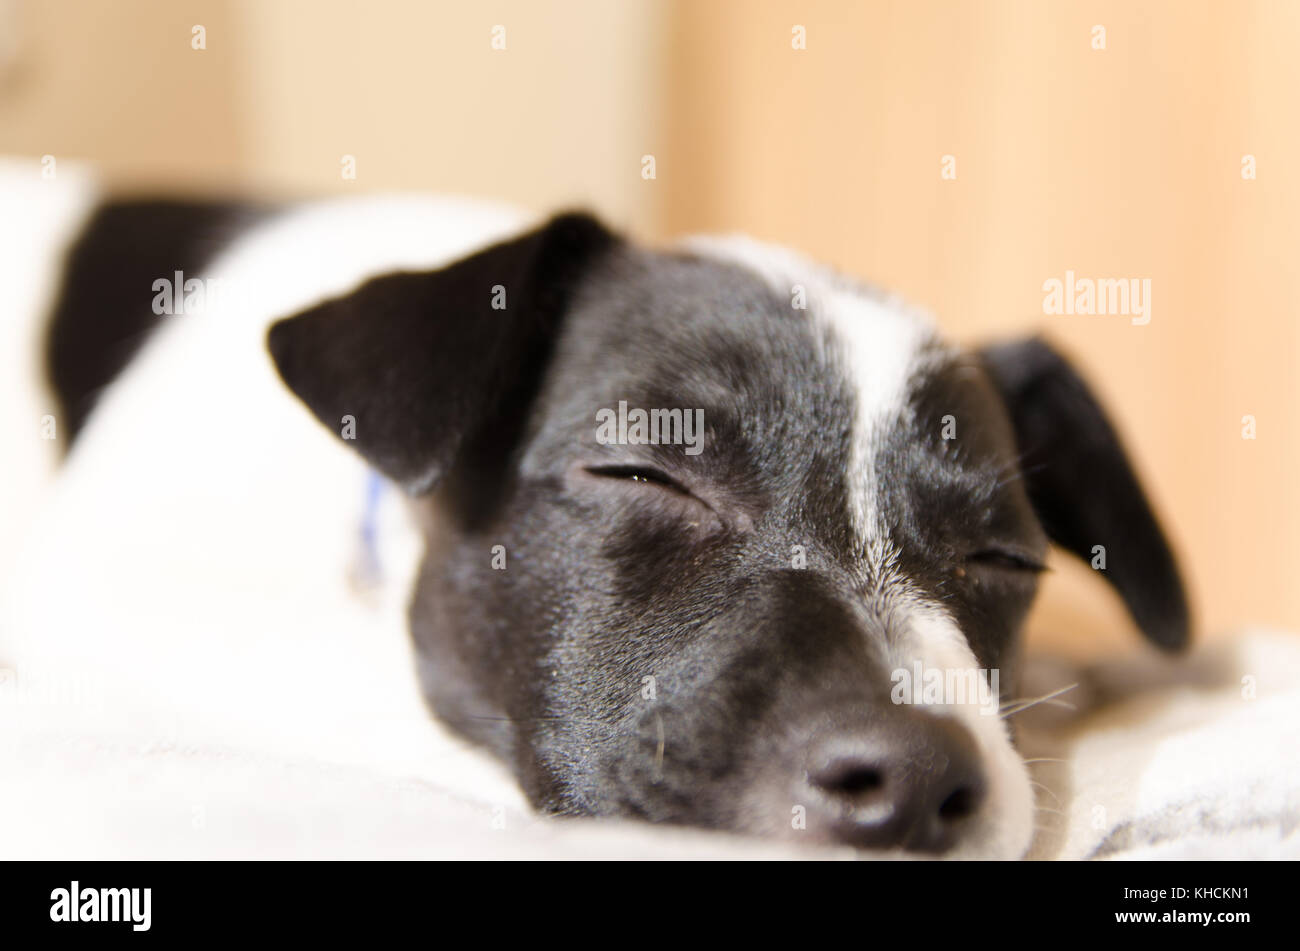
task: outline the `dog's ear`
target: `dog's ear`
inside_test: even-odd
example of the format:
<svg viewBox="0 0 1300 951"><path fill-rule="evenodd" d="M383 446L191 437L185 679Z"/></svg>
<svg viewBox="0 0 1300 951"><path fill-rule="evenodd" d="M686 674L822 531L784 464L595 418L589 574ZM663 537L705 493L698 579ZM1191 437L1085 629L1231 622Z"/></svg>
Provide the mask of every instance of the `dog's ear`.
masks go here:
<svg viewBox="0 0 1300 951"><path fill-rule="evenodd" d="M571 294L595 258L619 240L589 215L568 213L521 237L495 245L436 271L395 273L371 279L350 293L273 324L268 334L268 347L283 380L324 425L346 438L370 463L413 493L425 492L446 475L461 452L485 442L503 446L517 432L528 403L538 387Z"/></svg>
<svg viewBox="0 0 1300 951"><path fill-rule="evenodd" d="M1098 554L1096 546L1104 546L1105 577L1118 592L1145 636L1164 649L1176 650L1186 645L1189 635L1189 610L1175 559L1111 424L1083 381L1058 353L1039 338L986 347L980 354L1008 408L1021 456L1021 466L1031 503L1051 540L1090 563Z"/></svg>

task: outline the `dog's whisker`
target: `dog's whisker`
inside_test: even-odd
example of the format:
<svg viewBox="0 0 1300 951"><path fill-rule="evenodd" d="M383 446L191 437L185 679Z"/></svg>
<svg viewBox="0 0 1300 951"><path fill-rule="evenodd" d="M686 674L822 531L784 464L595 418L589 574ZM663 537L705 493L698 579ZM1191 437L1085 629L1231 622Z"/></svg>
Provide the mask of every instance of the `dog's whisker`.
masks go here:
<svg viewBox="0 0 1300 951"><path fill-rule="evenodd" d="M1044 784L1031 780L1030 781L1031 786L1041 789L1055 801L1058 806L1062 804L1061 799L1048 787Z"/></svg>
<svg viewBox="0 0 1300 951"><path fill-rule="evenodd" d="M1023 703L1040 702L1044 700L1057 697L1080 685L1076 682L1057 689L1046 694L1036 697L1013 698L1002 702L1001 707L1005 707Z"/></svg>
<svg viewBox="0 0 1300 951"><path fill-rule="evenodd" d="M1072 705L1055 701L1063 694L1079 686L1078 681L1039 697L1008 701L1000 712L1000 717L1004 719L1024 711L1034 706L1044 703L1051 703L1058 706L1064 706L1069 709L1075 709ZM1014 707L1014 709L1006 709L1006 707Z"/></svg>
<svg viewBox="0 0 1300 951"><path fill-rule="evenodd" d="M1044 700L1027 703L1022 707L1015 710L1009 711L1002 713L1003 717L1009 716L1040 703L1068 710L1077 710L1076 706L1070 702L1052 699L1053 700Z"/></svg>

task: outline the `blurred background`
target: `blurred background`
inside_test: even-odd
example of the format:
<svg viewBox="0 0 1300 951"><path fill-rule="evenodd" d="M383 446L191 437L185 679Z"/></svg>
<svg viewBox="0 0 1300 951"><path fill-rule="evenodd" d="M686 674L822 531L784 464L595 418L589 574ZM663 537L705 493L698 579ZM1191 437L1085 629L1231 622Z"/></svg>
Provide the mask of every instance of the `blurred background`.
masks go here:
<svg viewBox="0 0 1300 951"><path fill-rule="evenodd" d="M1300 364L1300 56L1300 2L1250 2L835 2L760 0L505 0L468 4L390 0L0 0L0 154L91 161L110 185L138 192L244 192L278 197L417 189L506 199L540 211L581 204L650 242L696 231L741 231L794 247L927 307L951 336L969 342L1042 330L1074 357L1112 412L1185 564L1202 633L1222 637L1249 623L1300 629L1297 368ZM1055 558L1030 634L1083 655L1136 643L1119 602L1088 568ZM1150 323L1137 327L1125 316L1045 315L1043 283L1070 270L1080 277L1150 279ZM1243 438L1244 417L1254 418L1255 439Z"/></svg>

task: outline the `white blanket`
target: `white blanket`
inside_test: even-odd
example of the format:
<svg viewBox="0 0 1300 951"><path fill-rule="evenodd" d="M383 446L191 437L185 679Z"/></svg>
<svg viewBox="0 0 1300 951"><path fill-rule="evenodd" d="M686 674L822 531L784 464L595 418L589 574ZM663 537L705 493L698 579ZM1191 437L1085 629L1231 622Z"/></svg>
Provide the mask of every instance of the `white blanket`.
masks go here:
<svg viewBox="0 0 1300 951"><path fill-rule="evenodd" d="M1078 708L1073 711L1042 705L1027 713L1022 735L1025 756L1046 758L1032 770L1039 786L1039 832L1029 855L1044 858L1300 858L1300 639L1293 634L1253 630L1197 646L1190 655L1173 661L1144 652L1079 671L1038 658L1031 673L1041 694L1075 682L1080 686L1060 696Z"/></svg>
<svg viewBox="0 0 1300 951"><path fill-rule="evenodd" d="M284 723L259 735L249 707L225 724L185 715L85 681L18 667L0 689L0 857L126 858L155 857L383 857L775 857L820 854L735 837L625 823L544 820L531 816L509 778L493 763L457 742L420 712L407 677L391 684L392 707L379 716L342 696L333 710L301 717L297 730L319 730L296 749L283 744ZM1300 774L1295 760L1300 738L1300 641L1295 636L1254 632L1197 650L1186 662L1112 665L1081 673L1046 664L1052 684L1083 682L1072 694L1091 706L1086 715L1049 710L1025 737L1026 755L1062 760L1035 762L1040 828L1030 858L1300 857ZM236 689L231 703L256 703L256 693Z"/></svg>

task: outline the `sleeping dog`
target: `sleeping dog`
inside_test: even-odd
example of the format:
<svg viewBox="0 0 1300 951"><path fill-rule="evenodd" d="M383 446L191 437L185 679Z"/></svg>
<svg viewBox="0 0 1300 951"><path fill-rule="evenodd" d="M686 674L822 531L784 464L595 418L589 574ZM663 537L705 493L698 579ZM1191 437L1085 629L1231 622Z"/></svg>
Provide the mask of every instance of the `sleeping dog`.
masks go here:
<svg viewBox="0 0 1300 951"><path fill-rule="evenodd" d="M285 208L136 200L100 206L73 242L48 338L48 363L74 453L153 453L132 472L165 484L200 477L227 456L260 454L252 478L222 478L222 492L249 493L275 480L311 493L354 453L404 495L423 542L407 614L418 678L429 707L451 727L503 760L537 810L556 815L620 816L908 853L1016 858L1028 847L1034 822L1031 783L998 705L1015 696L1021 631L1050 542L1089 560L1104 549L1105 574L1152 643L1176 650L1188 639L1188 612L1174 559L1112 428L1082 380L1049 344L1032 338L967 352L944 343L927 317L793 253L743 239L698 239L663 250L639 246L582 213L531 224L513 213L435 199L369 199ZM147 415L156 442L129 447L112 420ZM131 390L141 364L167 383Z"/></svg>

